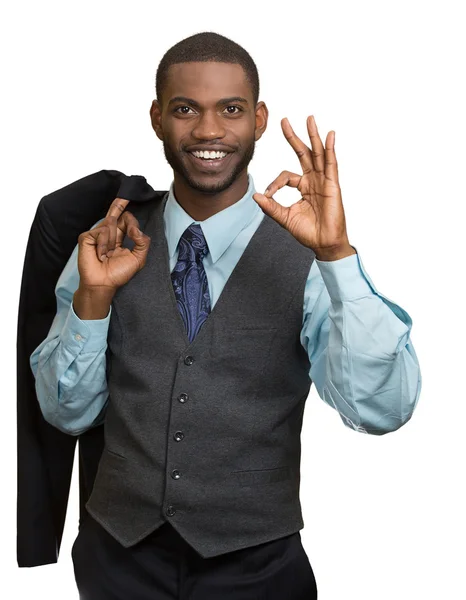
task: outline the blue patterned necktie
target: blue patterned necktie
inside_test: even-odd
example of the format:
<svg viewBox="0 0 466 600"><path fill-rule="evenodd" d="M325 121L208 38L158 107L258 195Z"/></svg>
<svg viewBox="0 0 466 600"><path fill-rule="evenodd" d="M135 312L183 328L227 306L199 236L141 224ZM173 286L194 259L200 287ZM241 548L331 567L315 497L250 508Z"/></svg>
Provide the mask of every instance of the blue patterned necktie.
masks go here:
<svg viewBox="0 0 466 600"><path fill-rule="evenodd" d="M207 279L202 260L208 252L207 242L199 224L193 224L185 230L180 239L178 247L179 251L178 260L171 274L177 304L185 325L189 340L193 341L211 310L211 305Z"/></svg>

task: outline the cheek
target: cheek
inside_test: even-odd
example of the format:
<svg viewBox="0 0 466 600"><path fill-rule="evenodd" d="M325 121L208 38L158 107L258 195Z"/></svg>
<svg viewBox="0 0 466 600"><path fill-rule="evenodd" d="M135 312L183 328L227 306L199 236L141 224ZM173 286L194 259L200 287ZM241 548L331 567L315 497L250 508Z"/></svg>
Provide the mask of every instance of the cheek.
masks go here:
<svg viewBox="0 0 466 600"><path fill-rule="evenodd" d="M166 143L170 145L170 147L174 149L179 149L189 144L183 140L189 140L189 130L186 125L186 124L179 120L166 119L163 123L163 135Z"/></svg>
<svg viewBox="0 0 466 600"><path fill-rule="evenodd" d="M234 133L238 140L240 140L242 147L244 148L248 146L254 141L255 137L255 120L250 119L246 120L246 118L240 125L239 123L237 129L236 127Z"/></svg>

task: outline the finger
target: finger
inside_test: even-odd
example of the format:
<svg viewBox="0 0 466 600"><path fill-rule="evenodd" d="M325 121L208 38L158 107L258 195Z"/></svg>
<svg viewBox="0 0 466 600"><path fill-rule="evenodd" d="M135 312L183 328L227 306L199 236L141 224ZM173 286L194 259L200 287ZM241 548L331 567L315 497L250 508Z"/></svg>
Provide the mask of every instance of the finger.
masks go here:
<svg viewBox="0 0 466 600"><path fill-rule="evenodd" d="M282 171L278 177L268 186L264 193L265 196L270 197L280 189L286 186L297 188L302 177L302 175L295 174L289 171Z"/></svg>
<svg viewBox="0 0 466 600"><path fill-rule="evenodd" d="M307 120L307 125L308 133L310 137L312 150L312 159L315 171L324 174L325 164L324 147L318 132L314 117L311 115Z"/></svg>
<svg viewBox="0 0 466 600"><path fill-rule="evenodd" d="M109 235L107 256L111 257L116 246L120 245L128 229L128 227L135 223L138 228L139 223L132 213L128 211L124 211L119 217L107 215L104 221L109 227Z"/></svg>
<svg viewBox="0 0 466 600"><path fill-rule="evenodd" d="M118 219L116 232L117 236L117 244L120 246L124 238L128 233L129 229L134 226L134 227L139 228L139 223L136 217L129 211L125 211Z"/></svg>
<svg viewBox="0 0 466 600"><path fill-rule="evenodd" d="M287 220L289 209L281 205L272 198L259 193L253 194L253 198L264 212L265 213L272 218L284 228Z"/></svg>
<svg viewBox="0 0 466 600"><path fill-rule="evenodd" d="M133 240L135 244L132 251L133 256L135 256L138 261L139 265L139 271L145 264L150 244L151 238L142 232L137 226L133 224L128 228L127 235Z"/></svg>
<svg viewBox="0 0 466 600"><path fill-rule="evenodd" d="M116 246L117 240L117 236L118 220L116 216L106 216L105 221L108 226L108 231L109 233L108 238L108 242L107 257L111 257Z"/></svg>
<svg viewBox="0 0 466 600"><path fill-rule="evenodd" d="M78 238L78 243L81 247L90 248L92 247L101 261L105 260L108 244L108 226L104 224L81 234Z"/></svg>
<svg viewBox="0 0 466 600"><path fill-rule="evenodd" d="M97 242L96 248L96 252L99 260L104 261L107 256L108 249L109 231L109 226L104 226L101 232L97 236L96 242Z"/></svg>
<svg viewBox="0 0 466 600"><path fill-rule="evenodd" d="M330 131L327 135L326 141L325 152L325 176L336 183L338 183L338 165L334 147L335 145L335 131Z"/></svg>
<svg viewBox="0 0 466 600"><path fill-rule="evenodd" d="M118 232L117 233L118 220L124 212L126 207L129 203L129 200L124 199L117 197L110 206L104 221L109 224L109 234L107 256L111 257L117 244Z"/></svg>
<svg viewBox="0 0 466 600"><path fill-rule="evenodd" d="M124 211L129 202L129 200L122 199L117 197L112 203L109 208L108 213L107 211L106 217L115 217L119 218Z"/></svg>
<svg viewBox="0 0 466 600"><path fill-rule="evenodd" d="M285 137L295 151L297 155L303 170L303 175L313 170L313 167L311 151L304 143L294 132L287 118L283 118L281 122L282 129Z"/></svg>

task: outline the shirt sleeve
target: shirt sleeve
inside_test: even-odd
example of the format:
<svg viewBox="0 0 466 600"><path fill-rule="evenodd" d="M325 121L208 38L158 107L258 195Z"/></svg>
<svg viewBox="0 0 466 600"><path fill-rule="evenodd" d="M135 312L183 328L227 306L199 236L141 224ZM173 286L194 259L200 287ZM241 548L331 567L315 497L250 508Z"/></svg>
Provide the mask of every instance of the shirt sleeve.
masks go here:
<svg viewBox="0 0 466 600"><path fill-rule="evenodd" d="M74 311L72 302L73 296L79 285L79 273L77 265L78 246L76 246L56 285L57 312L47 337L34 351L30 358L30 365L34 375L37 397L44 418L52 425L68 434L77 435L103 422L108 398L106 375L106 357L108 328L112 310L111 306L107 318L95 320L81 320Z"/></svg>
<svg viewBox="0 0 466 600"><path fill-rule="evenodd" d="M337 410L346 426L364 433L380 435L397 430L411 418L419 397L421 388L421 376L419 364L410 336L413 321L406 311L377 291L373 283L365 271L358 253L335 261L313 261L305 287L303 319L301 342L308 354L311 365L309 374L315 385L319 395L327 404Z"/></svg>

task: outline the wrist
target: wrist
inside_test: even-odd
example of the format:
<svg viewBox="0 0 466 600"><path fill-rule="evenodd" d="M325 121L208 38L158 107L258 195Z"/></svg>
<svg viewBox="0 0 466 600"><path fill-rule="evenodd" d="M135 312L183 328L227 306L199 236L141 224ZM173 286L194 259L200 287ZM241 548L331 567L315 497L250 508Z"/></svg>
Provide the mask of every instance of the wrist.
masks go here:
<svg viewBox="0 0 466 600"><path fill-rule="evenodd" d="M73 308L76 315L82 320L93 320L102 319L107 318L110 308L116 289L102 286L98 287L89 287L81 284L73 296Z"/></svg>
<svg viewBox="0 0 466 600"><path fill-rule="evenodd" d="M346 244L341 246L330 248L318 249L314 250L317 260L324 261L332 261L339 260L348 256L356 254L356 249L349 244Z"/></svg>

